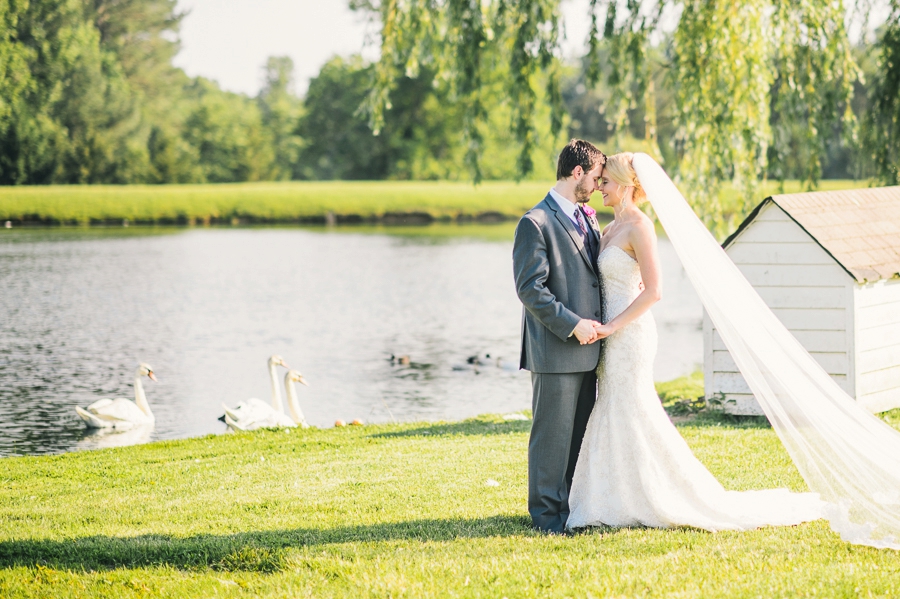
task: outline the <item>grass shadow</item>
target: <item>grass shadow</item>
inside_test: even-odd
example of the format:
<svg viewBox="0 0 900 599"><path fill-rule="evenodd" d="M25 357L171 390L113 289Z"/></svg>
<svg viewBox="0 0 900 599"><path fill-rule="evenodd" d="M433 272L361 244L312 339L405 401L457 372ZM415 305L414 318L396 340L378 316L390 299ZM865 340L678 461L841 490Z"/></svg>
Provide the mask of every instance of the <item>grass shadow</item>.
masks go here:
<svg viewBox="0 0 900 599"><path fill-rule="evenodd" d="M451 541L459 539L530 535L536 535L527 516L494 516L474 519L432 519L321 529L302 529L246 532L226 535L205 534L186 537L163 535L145 535L133 537L96 536L62 540L33 539L0 541L0 568L39 566L78 571L93 571L123 568L172 567L181 570L210 569L224 571L276 572L290 567L290 550L304 547L356 542L413 541Z"/></svg>
<svg viewBox="0 0 900 599"><path fill-rule="evenodd" d="M505 420L500 416L481 416L460 422L454 422L427 424L415 428L372 434L371 438L389 438L431 436L478 435L478 436L489 435L521 433L528 433L531 428L531 420Z"/></svg>
<svg viewBox="0 0 900 599"><path fill-rule="evenodd" d="M737 429L764 429L771 428L771 425L765 416L741 416L729 414L715 410L703 410L693 414L680 416L669 416L678 427L719 427Z"/></svg>

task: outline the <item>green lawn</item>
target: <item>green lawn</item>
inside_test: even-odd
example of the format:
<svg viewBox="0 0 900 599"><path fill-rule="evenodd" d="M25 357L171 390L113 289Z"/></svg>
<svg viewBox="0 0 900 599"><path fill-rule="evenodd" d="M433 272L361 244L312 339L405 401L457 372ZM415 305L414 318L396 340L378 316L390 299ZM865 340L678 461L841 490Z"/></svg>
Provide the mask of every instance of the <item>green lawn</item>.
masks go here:
<svg viewBox="0 0 900 599"><path fill-rule="evenodd" d="M323 222L329 212L334 214L339 222L355 222L371 220L391 220L391 214L419 213L421 220L447 220L471 218L517 218L541 199L553 183L549 180L545 182L486 182L476 187L469 183L453 182L404 182L388 181L366 182L275 182L231 184L135 186L41 186L0 188L0 220L17 224L23 221L50 224L118 224L127 219L132 223L190 224L246 222ZM866 181L822 181L821 190L866 186ZM737 194L729 185L722 190L723 200L727 206L737 202ZM761 193L760 200L777 189L776 183L768 183ZM799 191L799 182L788 182L786 192ZM594 203L602 211L597 195Z"/></svg>
<svg viewBox="0 0 900 599"><path fill-rule="evenodd" d="M459 423L414 423L316 430L259 431L57 456L3 459L0 477L0 597L566 597L900 597L900 553L845 544L822 522L742 533L709 533L695 530L603 529L567 537L537 535L529 529L526 508L526 450L529 422L483 417ZM729 489L747 489L783 486L802 491L804 484L771 429L754 420L730 422L707 415L679 425L696 454Z"/></svg>
<svg viewBox="0 0 900 599"><path fill-rule="evenodd" d="M230 222L232 218L248 220L283 221L323 218L329 212L366 219L393 213L422 213L440 219L453 219L462 215L473 216L492 211L507 216L520 215L543 197L550 184L530 182L488 182L476 187L469 183L447 182L341 182L282 182L192 185L140 186L78 186L10 187L0 189L0 219L18 220L27 215L54 221L87 223L93 220L128 219L133 222L183 221L201 223L207 220Z"/></svg>

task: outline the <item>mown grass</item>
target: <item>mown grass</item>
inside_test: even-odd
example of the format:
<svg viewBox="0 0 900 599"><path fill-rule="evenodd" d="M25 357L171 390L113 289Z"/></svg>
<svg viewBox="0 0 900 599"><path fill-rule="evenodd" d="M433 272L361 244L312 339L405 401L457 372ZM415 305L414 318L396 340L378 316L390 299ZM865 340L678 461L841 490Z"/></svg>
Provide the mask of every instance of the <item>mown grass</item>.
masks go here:
<svg viewBox="0 0 900 599"><path fill-rule="evenodd" d="M688 400L693 400L702 397L704 393L704 383L703 372L699 370L688 375L664 382L659 382L655 384L657 393L664 406L670 405L674 402Z"/></svg>
<svg viewBox="0 0 900 599"><path fill-rule="evenodd" d="M0 188L0 219L18 224L24 222L50 224L119 224L126 219L132 223L168 223L189 224L246 222L324 222L330 212L339 223L390 220L393 214L418 215L419 220L445 220L476 218L517 218L541 199L553 182L486 182L478 186L462 182L405 182L387 181L365 182L279 182L191 185L131 186L41 186ZM841 189L868 185L865 181L830 180L822 182L821 189ZM721 191L725 206L738 205L738 194L728 185ZM760 193L760 200L777 190L777 184L769 182ZM786 192L800 191L799 182L787 182ZM594 202L598 210L604 211L599 200Z"/></svg>
<svg viewBox="0 0 900 599"><path fill-rule="evenodd" d="M471 184L454 182L337 182L282 182L192 185L142 186L76 186L12 187L0 189L0 219L22 220L30 215L30 219L83 223L128 219L132 222L152 222L169 221L202 223L206 221L230 222L231 218L252 221L284 222L323 219L330 212L339 217L353 216L366 220L396 213L418 213L437 219L451 219L490 212L510 217L521 214L540 200L549 188L548 184L531 182L488 182L476 187Z"/></svg>
<svg viewBox="0 0 900 599"><path fill-rule="evenodd" d="M0 471L0 591L1 597L551 597L844 597L900 595L900 556L897 552L847 545L822 522L741 533L709 533L695 530L599 529L569 537L543 536L530 530L526 509L526 449L529 423L488 416L457 423L414 423L316 430L269 431L157 443L135 447L43 457L6 458ZM729 489L805 486L771 429L756 423L738 425L709 417L680 424L680 430L696 454Z"/></svg>

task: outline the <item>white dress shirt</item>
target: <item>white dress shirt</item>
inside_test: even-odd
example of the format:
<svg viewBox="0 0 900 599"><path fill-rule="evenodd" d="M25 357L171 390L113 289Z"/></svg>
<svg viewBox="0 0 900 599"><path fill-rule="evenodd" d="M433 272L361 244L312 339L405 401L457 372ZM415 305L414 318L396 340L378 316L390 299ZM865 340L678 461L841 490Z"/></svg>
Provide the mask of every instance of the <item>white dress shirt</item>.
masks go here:
<svg viewBox="0 0 900 599"><path fill-rule="evenodd" d="M575 212L577 209L577 205L564 197L555 190L556 189L550 188L549 193L565 214L577 225L577 221L575 217Z"/></svg>

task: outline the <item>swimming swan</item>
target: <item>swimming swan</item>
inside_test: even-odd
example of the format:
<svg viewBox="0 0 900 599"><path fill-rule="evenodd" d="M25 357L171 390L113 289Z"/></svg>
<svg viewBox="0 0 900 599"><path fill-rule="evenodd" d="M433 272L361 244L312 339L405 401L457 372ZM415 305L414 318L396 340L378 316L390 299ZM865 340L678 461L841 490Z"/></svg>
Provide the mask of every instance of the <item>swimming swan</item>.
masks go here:
<svg viewBox="0 0 900 599"><path fill-rule="evenodd" d="M141 363L135 373L134 387L135 395L134 401L124 398L111 399L107 398L101 399L93 403L86 408L75 407L76 412L85 421L87 428L127 430L139 425L153 424L155 420L148 404L142 384L142 377L147 375L153 382L157 380L152 368L145 363Z"/></svg>
<svg viewBox="0 0 900 599"><path fill-rule="evenodd" d="M288 367L284 360L278 355L272 355L268 360L268 366L270 379L272 400L269 404L257 398L251 398L232 408L222 405L225 412L223 419L230 428L237 430L254 430L260 428L294 426L294 421L284 413L279 383L276 370L276 366Z"/></svg>
<svg viewBox="0 0 900 599"><path fill-rule="evenodd" d="M309 426L300 407L295 388L294 382L298 382L304 385L309 386L302 374L295 370L291 370L284 376L284 381L288 402L288 407L295 424L303 428L308 428Z"/></svg>

